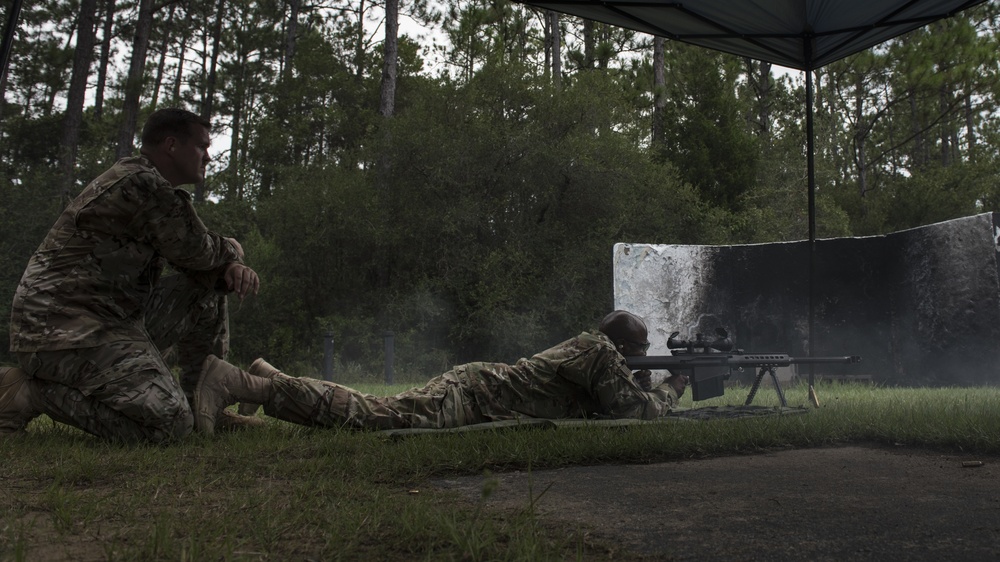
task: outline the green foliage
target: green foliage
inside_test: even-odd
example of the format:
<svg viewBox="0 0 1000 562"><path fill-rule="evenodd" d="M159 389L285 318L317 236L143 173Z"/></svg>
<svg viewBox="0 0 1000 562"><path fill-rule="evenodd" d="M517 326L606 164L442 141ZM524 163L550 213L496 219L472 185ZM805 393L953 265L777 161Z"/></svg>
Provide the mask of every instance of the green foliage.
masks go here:
<svg viewBox="0 0 1000 562"><path fill-rule="evenodd" d="M395 334L397 371L404 377L425 378L466 359L512 360L592 326L612 306L610 252L615 242L719 244L801 239L807 236L805 96L801 74L767 76L762 64L667 41L665 87L655 92L647 36L569 17L560 18L561 52L556 52L538 13L515 2L447 2L438 14L425 2L411 3L412 14L448 38L440 45L402 36L394 118L378 114L383 58L378 4L303 5L291 37L288 2L226 2L218 58L213 166L199 211L210 228L240 240L263 280L261 295L231 304L234 359L245 362L261 355L310 375L320 367L324 334L334 334L338 366L373 377L381 373L384 331ZM1000 210L997 109L997 6L987 4L816 72L816 233L822 237L881 233L987 210ZM55 169L76 4L49 0L26 6L0 113L0 160L6 172L0 187L1 300L8 306L24 264L59 210ZM168 7L158 12L150 58L167 48L166 75L178 71L176 55L185 55L180 83L152 85L153 64L147 64L146 93L198 111L207 89L212 26L185 20L214 22L214 3L183 7L167 26ZM109 166L125 77L111 65L102 118L85 109L75 180L78 188ZM128 5L115 15L111 51L127 55L136 10ZM652 143L653 94L666 93L664 141ZM563 70L555 82L556 55Z"/></svg>
<svg viewBox="0 0 1000 562"><path fill-rule="evenodd" d="M12 141L4 146L6 177L9 181L16 182L24 181L26 176L30 176L36 168L54 164L58 157L58 144L53 141L59 136L61 116L48 116L35 119L21 116L12 116L4 120L4 132ZM51 193L55 193L54 185Z"/></svg>
<svg viewBox="0 0 1000 562"><path fill-rule="evenodd" d="M371 253L372 224L364 209L371 207L371 191L360 171L344 171L338 168L301 169L295 176L291 169L279 189L257 206L258 222L246 237L247 261L264 279L260 295L239 309L234 320L234 329L238 334L234 352L269 356L286 361L302 359L316 353L326 326L321 325L320 319L333 315L359 319L369 313L365 265ZM337 335L340 341L355 334L346 333Z"/></svg>
<svg viewBox="0 0 1000 562"><path fill-rule="evenodd" d="M987 170L966 162L946 167L936 164L929 165L917 175L897 178L887 184L886 188L876 195L875 212L881 216L881 228L887 231L894 231L909 228L913 225L929 224L974 214L981 211L983 186L997 185L996 169Z"/></svg>
<svg viewBox="0 0 1000 562"><path fill-rule="evenodd" d="M673 80L667 83L666 133L660 156L674 163L684 180L695 186L707 201L718 207L738 211L742 195L753 189L757 178L758 147L756 139L746 125L748 105L737 96L737 85L740 75L738 58L690 46L674 45L667 58Z"/></svg>
<svg viewBox="0 0 1000 562"><path fill-rule="evenodd" d="M671 167L654 163L635 151L626 138L614 132L615 87L606 75L585 76L554 97L546 85L521 77L517 67L485 69L466 87L451 87L446 95L416 101L409 111L392 120L388 141L376 148L392 166L382 193L390 280L390 292L406 303L441 302L440 321L449 327L444 336L472 357L511 359L528 349L550 343L594 322L611 306L609 252L616 240L695 237L704 226L697 197L677 179ZM404 318L426 313L426 308L407 305L393 310ZM437 339L426 346L432 349L442 344Z"/></svg>
<svg viewBox="0 0 1000 562"><path fill-rule="evenodd" d="M991 134L997 81L995 6L985 5L971 11L969 17L944 20L828 66L820 74L818 152L833 200L847 213L852 234L877 234L970 214L981 206L981 187L969 184L992 175L987 163L995 151L986 148L983 139Z"/></svg>

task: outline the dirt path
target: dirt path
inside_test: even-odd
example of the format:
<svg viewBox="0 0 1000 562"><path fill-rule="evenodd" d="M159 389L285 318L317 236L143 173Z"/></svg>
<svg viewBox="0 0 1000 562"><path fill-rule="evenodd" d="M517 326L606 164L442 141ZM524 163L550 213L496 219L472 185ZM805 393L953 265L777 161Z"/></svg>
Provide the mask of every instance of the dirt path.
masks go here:
<svg viewBox="0 0 1000 562"><path fill-rule="evenodd" d="M959 456L902 448L893 449L852 447L793 450L758 455L641 465L573 467L555 470L495 475L500 484L486 504L493 509L525 509L534 494L537 511L546 523L587 531L596 539L653 559L818 560L987 560L1000 558L1000 457ZM463 493L472 501L477 501L483 488L482 476L436 480L433 485ZM983 466L964 466L979 461Z"/></svg>

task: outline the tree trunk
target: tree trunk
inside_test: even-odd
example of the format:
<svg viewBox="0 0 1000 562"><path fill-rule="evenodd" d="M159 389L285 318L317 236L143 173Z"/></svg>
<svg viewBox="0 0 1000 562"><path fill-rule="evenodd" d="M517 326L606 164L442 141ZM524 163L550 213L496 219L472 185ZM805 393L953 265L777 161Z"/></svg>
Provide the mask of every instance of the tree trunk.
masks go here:
<svg viewBox="0 0 1000 562"><path fill-rule="evenodd" d="M206 82L206 95L203 97L200 109L200 116L206 119L211 119L214 109L214 99L216 94L217 82L217 71L225 8L225 0L219 0L214 25L212 31L212 44L209 71Z"/></svg>
<svg viewBox="0 0 1000 562"><path fill-rule="evenodd" d="M770 139L771 129L770 114L773 85L770 74L772 65L768 62L745 59L748 79L755 96L756 106L756 117L755 129L759 137L766 140Z"/></svg>
<svg viewBox="0 0 1000 562"><path fill-rule="evenodd" d="M283 58L284 62L282 82L290 83L294 76L294 61L298 31L298 24L301 8L301 0L289 0L290 12L287 24ZM292 147L291 163L296 164L307 165L308 161L307 140L301 136L291 135ZM285 107L290 108L293 113L301 110L301 101L297 99L290 99ZM282 120L285 124L290 121L290 116L286 113L282 116Z"/></svg>
<svg viewBox="0 0 1000 562"><path fill-rule="evenodd" d="M398 43L398 22L399 0L386 0L385 11L386 15L385 24L384 59L380 96L380 114L386 118L392 117L394 113L397 78Z"/></svg>
<svg viewBox="0 0 1000 562"><path fill-rule="evenodd" d="M380 97L380 113L383 118L382 128L386 150L381 151L377 161L376 184L379 192L378 203L384 230L394 223L390 182L393 162L387 152L390 139L390 130L388 121L394 114L397 68L398 46L398 20L399 0L386 0L385 11L385 26L384 61ZM387 290L390 283L390 249L383 236L379 236L376 246L378 255L377 260L377 284L380 290ZM388 328L388 313L384 305L379 314L379 325Z"/></svg>
<svg viewBox="0 0 1000 562"><path fill-rule="evenodd" d="M591 69L594 67L595 53L594 21L588 19L584 19L583 24L584 48L584 53L583 69Z"/></svg>
<svg viewBox="0 0 1000 562"><path fill-rule="evenodd" d="M192 14L189 8L186 14L178 49L178 56L177 71L175 75L172 103L178 103L181 98L181 88L183 81L183 74L185 61L186 49L190 34Z"/></svg>
<svg viewBox="0 0 1000 562"><path fill-rule="evenodd" d="M226 177L229 183L228 194L235 200L241 200L243 193L240 162L242 157L240 150L241 143L243 108L246 104L247 91L246 82L246 68L248 57L245 46L240 45L238 55L238 62L232 90L232 123L229 158Z"/></svg>
<svg viewBox="0 0 1000 562"><path fill-rule="evenodd" d="M665 136L664 119L664 110L667 102L665 88L665 39L660 36L655 36L653 42L653 94L654 102L651 133L653 147L657 150L663 146Z"/></svg>
<svg viewBox="0 0 1000 562"><path fill-rule="evenodd" d="M134 140L139 108L146 54L153 20L153 0L140 0L138 14L138 20L134 39L130 64L125 86L125 92L122 114L122 121L118 132L116 155L118 159L125 157L133 152Z"/></svg>
<svg viewBox="0 0 1000 562"><path fill-rule="evenodd" d="M52 115L55 110L56 100L63 85L57 82L45 80L43 83L46 96L46 102L42 109L43 115L47 117ZM69 33L66 38L66 43L63 50L68 52L72 45L73 33ZM63 65L59 64L60 70Z"/></svg>
<svg viewBox="0 0 1000 562"><path fill-rule="evenodd" d="M610 58L614 56L611 49L600 48L595 50L595 57L601 70L608 70ZM599 40L595 42L595 46L610 45L610 26L602 24L597 24L596 29Z"/></svg>
<svg viewBox="0 0 1000 562"><path fill-rule="evenodd" d="M354 45L355 79L360 84L363 79L365 51L364 46L364 34L365 36L363 21L364 23L365 0L359 0L357 25L358 29L354 39Z"/></svg>
<svg viewBox="0 0 1000 562"><path fill-rule="evenodd" d="M67 96L67 107L63 121L60 157L60 165L62 178L60 194L65 202L69 199L75 178L75 166L87 84L94 46L97 0L82 0L77 25L77 42L74 54L72 74Z"/></svg>
<svg viewBox="0 0 1000 562"><path fill-rule="evenodd" d="M866 147L866 141L869 133L869 129L864 120L864 105L866 92L862 75L857 74L854 91L855 97L855 109L854 128L855 164L857 169L859 194L863 202L868 190ZM863 204L862 211L865 215L867 209Z"/></svg>
<svg viewBox="0 0 1000 562"><path fill-rule="evenodd" d="M223 18L225 9L225 0L219 0L215 21L212 31L212 46L208 77L206 81L206 92L200 107L200 116L211 121L214 108L214 98L216 94L217 80L217 69L222 31ZM203 202L205 198L205 183L203 179L195 185L194 198L195 202ZM230 158L234 157L234 153L230 152Z"/></svg>
<svg viewBox="0 0 1000 562"><path fill-rule="evenodd" d="M107 79L107 71L109 63L110 53L110 47L113 25L115 10L115 0L106 0L102 33L101 47L99 56L98 75L95 95L94 116L96 120L100 120L103 116L104 95Z"/></svg>
<svg viewBox="0 0 1000 562"><path fill-rule="evenodd" d="M544 56L544 73L545 77L549 78L552 68L551 64L552 44L552 26L551 11L547 10L543 10L543 34Z"/></svg>
<svg viewBox="0 0 1000 562"><path fill-rule="evenodd" d="M158 99L160 90L162 83L169 44L169 40L171 36L169 31L175 14L177 4L171 3L166 23L163 27L163 37L160 50L160 55L154 80L153 91L151 105L155 108L158 104Z"/></svg>
<svg viewBox="0 0 1000 562"><path fill-rule="evenodd" d="M939 125L940 151L941 163L943 167L947 167L951 165L951 133L950 120L947 116L949 105L950 92L947 84L942 84L939 88L939 101L942 118Z"/></svg>
<svg viewBox="0 0 1000 562"><path fill-rule="evenodd" d="M7 20L4 27L4 34L0 48L0 110L4 104L7 80L7 73L9 62L10 53L12 48L15 32L17 28L22 5L22 0L14 0L11 4L7 11Z"/></svg>
<svg viewBox="0 0 1000 562"><path fill-rule="evenodd" d="M912 87L907 90L907 94L910 108L911 126L914 147L913 152L914 169L919 169L923 168L927 160L925 152L924 143L923 127L919 115L915 91Z"/></svg>
<svg viewBox="0 0 1000 562"><path fill-rule="evenodd" d="M967 151L968 157L971 162L975 162L976 158L976 148L975 113L972 106L972 98L971 93L966 92L964 96L964 106L967 147Z"/></svg>
<svg viewBox="0 0 1000 562"><path fill-rule="evenodd" d="M242 99L238 98L233 105L232 122L232 132L230 142L230 151L228 165L228 179L230 183L229 190L230 195L236 200L242 199L242 180L240 177L239 152L241 128L242 108Z"/></svg>
<svg viewBox="0 0 1000 562"><path fill-rule="evenodd" d="M549 14L551 19L552 61L552 73L553 85L557 91L561 90L561 80L562 76L561 65L561 40L560 17L558 12L550 11Z"/></svg>
<svg viewBox="0 0 1000 562"><path fill-rule="evenodd" d="M296 45L298 23L298 19L301 7L301 0L289 0L290 12L286 33L283 66L283 74L287 77L291 76Z"/></svg>

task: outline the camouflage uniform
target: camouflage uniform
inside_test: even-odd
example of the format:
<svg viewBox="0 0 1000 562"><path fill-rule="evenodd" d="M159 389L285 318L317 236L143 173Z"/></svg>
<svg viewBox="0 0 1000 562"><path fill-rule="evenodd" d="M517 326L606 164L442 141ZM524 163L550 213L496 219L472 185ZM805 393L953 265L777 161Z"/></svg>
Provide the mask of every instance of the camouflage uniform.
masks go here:
<svg viewBox="0 0 1000 562"><path fill-rule="evenodd" d="M209 354L224 356L229 345L225 291L216 289L224 265L241 260L232 243L206 229L194 210L187 191L172 187L144 157L124 158L95 180L66 208L30 260L18 286L12 307L10 349L17 355L32 384L35 407L52 418L105 438L132 441L159 441L184 436L192 430L193 418L184 391L192 392L203 360ZM173 346L182 370L182 384L177 382L160 355ZM168 262L179 273L161 278L161 272Z"/></svg>
<svg viewBox="0 0 1000 562"><path fill-rule="evenodd" d="M678 403L676 392L666 382L647 392L637 385L623 359L607 336L599 332L585 333L512 365L497 363L472 363L459 366L431 380L423 387L385 398L367 395L337 384L311 379L276 376L273 380L274 396L265 406L265 412L274 417L306 425L376 429L421 428L437 429L526 417L555 419L600 417L652 419L666 414Z"/></svg>

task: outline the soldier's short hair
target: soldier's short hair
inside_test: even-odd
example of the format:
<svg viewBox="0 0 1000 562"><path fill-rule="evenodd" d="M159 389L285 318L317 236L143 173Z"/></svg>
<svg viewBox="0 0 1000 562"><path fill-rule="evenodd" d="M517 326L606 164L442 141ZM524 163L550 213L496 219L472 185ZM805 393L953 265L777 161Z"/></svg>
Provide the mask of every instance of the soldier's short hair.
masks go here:
<svg viewBox="0 0 1000 562"><path fill-rule="evenodd" d="M646 330L645 323L637 316L629 312L620 310L616 310L603 318L598 329L612 340L616 345L620 345L628 338L639 331Z"/></svg>
<svg viewBox="0 0 1000 562"><path fill-rule="evenodd" d="M154 111L144 124L140 137L141 142L143 146L153 146L161 142L168 137L173 136L185 142L192 136L191 125L197 124L211 131L211 125L210 121L192 112L178 108L165 108Z"/></svg>

